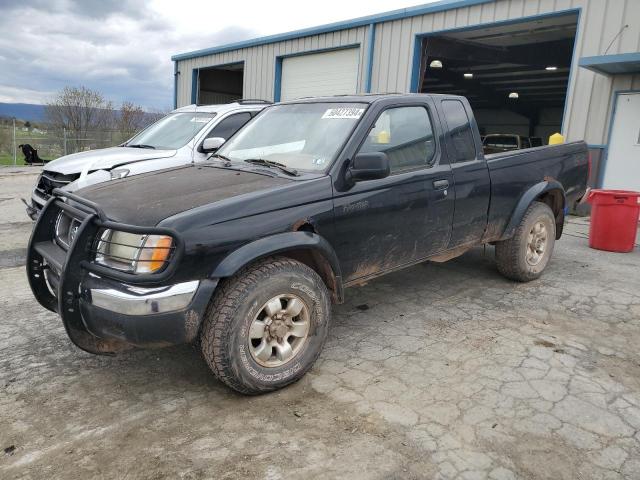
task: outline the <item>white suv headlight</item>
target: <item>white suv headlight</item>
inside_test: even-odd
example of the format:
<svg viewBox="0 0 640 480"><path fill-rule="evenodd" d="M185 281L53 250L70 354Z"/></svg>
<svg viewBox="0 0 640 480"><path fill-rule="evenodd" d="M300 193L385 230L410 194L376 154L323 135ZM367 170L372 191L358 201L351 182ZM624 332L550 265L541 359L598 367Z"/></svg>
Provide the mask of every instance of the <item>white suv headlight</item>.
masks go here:
<svg viewBox="0 0 640 480"><path fill-rule="evenodd" d="M119 270L134 273L151 273L161 270L167 263L173 250L173 240L171 236L160 235L134 234L110 229L106 229L101 234L98 242L96 255L95 259L96 263Z"/></svg>

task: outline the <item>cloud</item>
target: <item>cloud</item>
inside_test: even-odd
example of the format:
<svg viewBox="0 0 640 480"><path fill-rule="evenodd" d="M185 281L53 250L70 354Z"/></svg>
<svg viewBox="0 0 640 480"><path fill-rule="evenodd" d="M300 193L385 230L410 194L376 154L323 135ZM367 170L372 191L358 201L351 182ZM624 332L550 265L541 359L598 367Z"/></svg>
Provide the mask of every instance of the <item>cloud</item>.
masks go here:
<svg viewBox="0 0 640 480"><path fill-rule="evenodd" d="M237 0L226 2L190 0L0 0L0 87L0 100L15 102L45 101L65 86L83 86L99 91L116 104L128 100L148 108L170 108L173 100L173 64L170 59L171 55L257 37L361 16L420 3L416 0L394 0L392 7L387 0L360 0L349 2L338 0L293 3L289 1Z"/></svg>
<svg viewBox="0 0 640 480"><path fill-rule="evenodd" d="M145 0L30 0L25 2L24 0L2 0L2 8L6 11L16 9L23 9L26 5L36 9L46 10L52 12L60 11L71 12L78 15L89 17L102 18L115 13L121 13L134 14L138 12L144 11Z"/></svg>
<svg viewBox="0 0 640 480"><path fill-rule="evenodd" d="M34 0L19 1L4 2L0 16L0 31L12 33L0 37L0 101L7 102L45 102L66 85L82 85L101 92L116 104L127 99L148 108L171 108L173 93L173 66L169 57L178 50L199 48L203 45L227 43L255 36L257 32L241 27L230 26L209 32L173 28L169 18L149 8L142 0L116 1L93 0L76 2L61 0L44 1Z"/></svg>
<svg viewBox="0 0 640 480"><path fill-rule="evenodd" d="M14 87L7 85L0 84L0 102L5 103L24 103L45 104L54 94L54 92L27 89Z"/></svg>

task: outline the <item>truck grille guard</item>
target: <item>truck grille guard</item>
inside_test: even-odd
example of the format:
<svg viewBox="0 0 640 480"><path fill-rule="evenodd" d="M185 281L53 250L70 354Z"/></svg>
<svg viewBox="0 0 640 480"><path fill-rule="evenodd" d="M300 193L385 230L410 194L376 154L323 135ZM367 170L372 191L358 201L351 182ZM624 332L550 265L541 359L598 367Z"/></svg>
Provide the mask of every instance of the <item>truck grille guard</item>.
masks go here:
<svg viewBox="0 0 640 480"><path fill-rule="evenodd" d="M175 230L158 227L141 227L110 221L103 210L96 204L74 194L55 188L53 194L46 203L35 225L30 238L27 251L27 273L29 284L34 295L41 305L51 311L59 314L69 337L80 348L94 354L113 354L131 347L123 342L100 339L89 332L82 318L81 309L81 300L89 300L87 291L82 292L81 283L86 274L92 274L135 285L158 285L172 276L184 251L183 242ZM168 235L173 238L175 246L172 256L163 270L157 273L147 274L136 274L119 271L92 262L97 235L104 229L112 229L135 234L153 234ZM80 222L67 251L55 242L56 221L62 211ZM65 202L64 197L74 204Z"/></svg>

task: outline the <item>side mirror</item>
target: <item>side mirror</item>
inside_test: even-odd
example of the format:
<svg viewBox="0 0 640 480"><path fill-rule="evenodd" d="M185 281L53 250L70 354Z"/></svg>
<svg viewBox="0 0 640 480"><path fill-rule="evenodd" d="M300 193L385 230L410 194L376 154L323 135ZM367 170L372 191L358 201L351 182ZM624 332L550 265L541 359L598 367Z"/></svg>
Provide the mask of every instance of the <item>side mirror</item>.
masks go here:
<svg viewBox="0 0 640 480"><path fill-rule="evenodd" d="M347 181L353 182L378 179L384 178L390 175L390 168L388 156L382 152L373 152L371 153L361 153L356 155L347 170L346 175Z"/></svg>
<svg viewBox="0 0 640 480"><path fill-rule="evenodd" d="M215 151L221 147L225 143L226 139L221 137L212 137L210 138L206 138L200 146L199 151L203 153L210 153Z"/></svg>

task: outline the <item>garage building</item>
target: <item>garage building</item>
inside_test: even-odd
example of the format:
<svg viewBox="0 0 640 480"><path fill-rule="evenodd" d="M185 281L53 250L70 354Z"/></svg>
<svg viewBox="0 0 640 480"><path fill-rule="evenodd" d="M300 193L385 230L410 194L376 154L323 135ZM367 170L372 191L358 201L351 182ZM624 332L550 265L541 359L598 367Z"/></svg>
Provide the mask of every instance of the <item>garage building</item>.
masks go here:
<svg viewBox="0 0 640 480"><path fill-rule="evenodd" d="M550 133L561 132L568 141L583 139L589 144L593 165L590 184L607 188L640 189L640 0L444 0L433 3L327 25L220 46L173 56L175 77L174 105L222 103L241 98L256 98L281 101L310 96L360 93L415 92L460 94L468 97L476 113L481 134L517 134L546 143Z"/></svg>

